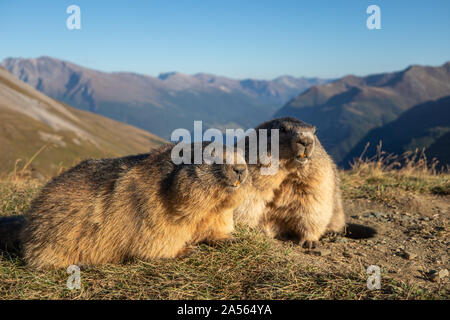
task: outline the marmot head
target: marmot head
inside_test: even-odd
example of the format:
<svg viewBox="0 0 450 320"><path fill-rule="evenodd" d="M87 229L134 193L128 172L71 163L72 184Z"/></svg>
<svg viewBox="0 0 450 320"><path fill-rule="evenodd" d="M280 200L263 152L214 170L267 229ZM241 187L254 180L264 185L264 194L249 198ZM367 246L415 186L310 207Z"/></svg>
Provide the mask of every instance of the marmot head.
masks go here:
<svg viewBox="0 0 450 320"><path fill-rule="evenodd" d="M224 148L223 153L223 163L213 163L209 165L214 176L224 189L230 192L233 192L238 189L244 184L247 183L248 174L248 170L247 165L243 156L230 148Z"/></svg>
<svg viewBox="0 0 450 320"><path fill-rule="evenodd" d="M247 164L211 164L212 168L215 173L219 183L221 183L225 190L230 191L228 192L233 192L238 189L247 182L248 173Z"/></svg>
<svg viewBox="0 0 450 320"><path fill-rule="evenodd" d="M310 158L314 151L315 143L315 137L316 127L294 118L290 117L285 117L268 121L258 126L255 130L266 129L269 136L270 136L270 129L279 129L279 151L280 165L289 166L293 164L296 166L303 166L309 162Z"/></svg>
<svg viewBox="0 0 450 320"><path fill-rule="evenodd" d="M226 191L233 192L237 190L243 185L248 183L248 170L245 158L231 147L227 147L222 144L213 142L192 143L192 162L194 162L193 149L194 145L202 145L203 157L201 164L191 164L187 170L190 171L192 176L194 176L199 184L205 187L212 186L222 188ZM205 149L206 147L211 147L207 152ZM219 153L221 154L221 158L218 157Z"/></svg>

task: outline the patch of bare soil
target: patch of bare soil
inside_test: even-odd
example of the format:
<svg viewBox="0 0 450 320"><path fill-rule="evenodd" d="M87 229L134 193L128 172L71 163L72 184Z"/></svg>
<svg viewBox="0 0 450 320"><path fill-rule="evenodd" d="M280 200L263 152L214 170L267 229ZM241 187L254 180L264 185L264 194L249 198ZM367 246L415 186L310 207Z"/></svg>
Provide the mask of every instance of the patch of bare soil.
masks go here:
<svg viewBox="0 0 450 320"><path fill-rule="evenodd" d="M450 196L408 195L396 199L388 203L359 199L345 200L345 206L348 222L372 227L376 229L377 233L374 237L367 239L353 239L346 237L330 237L322 239L320 248L313 250L307 250L297 249L302 262L312 265L325 272L338 273L365 272L368 266L373 265L380 266L382 283L386 284L392 279L433 291L444 289L448 293L450 288L448 278L448 272L449 240L448 229L450 202Z"/></svg>

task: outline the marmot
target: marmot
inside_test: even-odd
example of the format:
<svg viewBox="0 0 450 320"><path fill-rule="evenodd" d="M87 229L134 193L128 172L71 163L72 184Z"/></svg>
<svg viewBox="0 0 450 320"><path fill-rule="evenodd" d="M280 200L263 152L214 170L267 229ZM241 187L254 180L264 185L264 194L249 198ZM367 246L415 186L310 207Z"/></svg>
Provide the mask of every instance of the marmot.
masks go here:
<svg viewBox="0 0 450 320"><path fill-rule="evenodd" d="M270 166L271 164L266 165L262 164L259 157L256 164L250 164L249 159L250 153L249 138L245 137L245 155L249 173L252 183L242 204L236 209L234 214L235 222L255 228L261 227L262 219L268 203L273 199L275 190L279 188L281 184L291 173L295 173L297 169L292 164L293 159L298 155L299 151L297 144L298 136L279 131L279 158L278 169L274 174L264 175L261 174L261 169ZM268 155L270 158L271 142L271 129L280 129L284 123L282 119L275 119L266 122L255 128L256 134L256 140L257 154L259 154L260 140L260 129L267 129L267 149Z"/></svg>
<svg viewBox="0 0 450 320"><path fill-rule="evenodd" d="M294 118L287 117L273 120L259 126L265 128L278 128L280 132L280 140L286 140L293 143L292 148L296 153L287 166L290 172L275 192L272 201L267 204L260 224L266 233L276 238L293 237L305 247L315 247L321 237L327 232L334 233L341 233L345 226L345 217L342 204L339 180L335 163L323 148L315 133L315 127Z"/></svg>
<svg viewBox="0 0 450 320"><path fill-rule="evenodd" d="M88 160L81 163L50 181L31 204L21 236L24 259L33 268L57 268L72 265L99 265L107 263L120 263L132 257L145 260L156 258L172 258L185 254L190 246L201 241L211 242L229 239L233 230L233 212L245 195L248 171L246 164L185 164L175 165L171 160L171 154L174 144L168 144L148 154L112 159Z"/></svg>

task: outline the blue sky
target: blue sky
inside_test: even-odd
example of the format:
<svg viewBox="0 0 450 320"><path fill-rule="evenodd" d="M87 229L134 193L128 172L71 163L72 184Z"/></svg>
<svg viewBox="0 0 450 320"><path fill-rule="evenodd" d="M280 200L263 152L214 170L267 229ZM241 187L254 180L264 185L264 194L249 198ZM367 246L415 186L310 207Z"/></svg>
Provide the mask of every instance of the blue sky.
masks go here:
<svg viewBox="0 0 450 320"><path fill-rule="evenodd" d="M82 0L62 1L41 1L1 0L0 5L0 60L7 57L35 57L46 55L74 62L88 67L106 71L129 71L152 75L162 72L175 71L191 74L205 72L237 78L254 78L267 79L286 74L300 76L338 77L348 74L362 75L402 69L411 64L441 65L450 59L450 0L411 1L393 0L354 1L350 0L282 1L249 0L169 1L88 1ZM67 30L66 25L66 7L76 3L81 9L81 30ZM381 30L368 30L366 26L366 7L376 3L381 9Z"/></svg>

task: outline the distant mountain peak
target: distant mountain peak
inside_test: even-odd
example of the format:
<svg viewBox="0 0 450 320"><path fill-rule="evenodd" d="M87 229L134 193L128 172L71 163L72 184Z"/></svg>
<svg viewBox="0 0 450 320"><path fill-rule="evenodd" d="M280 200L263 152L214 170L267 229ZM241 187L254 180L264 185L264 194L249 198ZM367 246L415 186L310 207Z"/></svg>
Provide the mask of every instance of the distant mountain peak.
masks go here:
<svg viewBox="0 0 450 320"><path fill-rule="evenodd" d="M173 71L171 72L167 72L161 73L158 75L158 79L162 80L166 80L174 76L181 75L180 73Z"/></svg>

